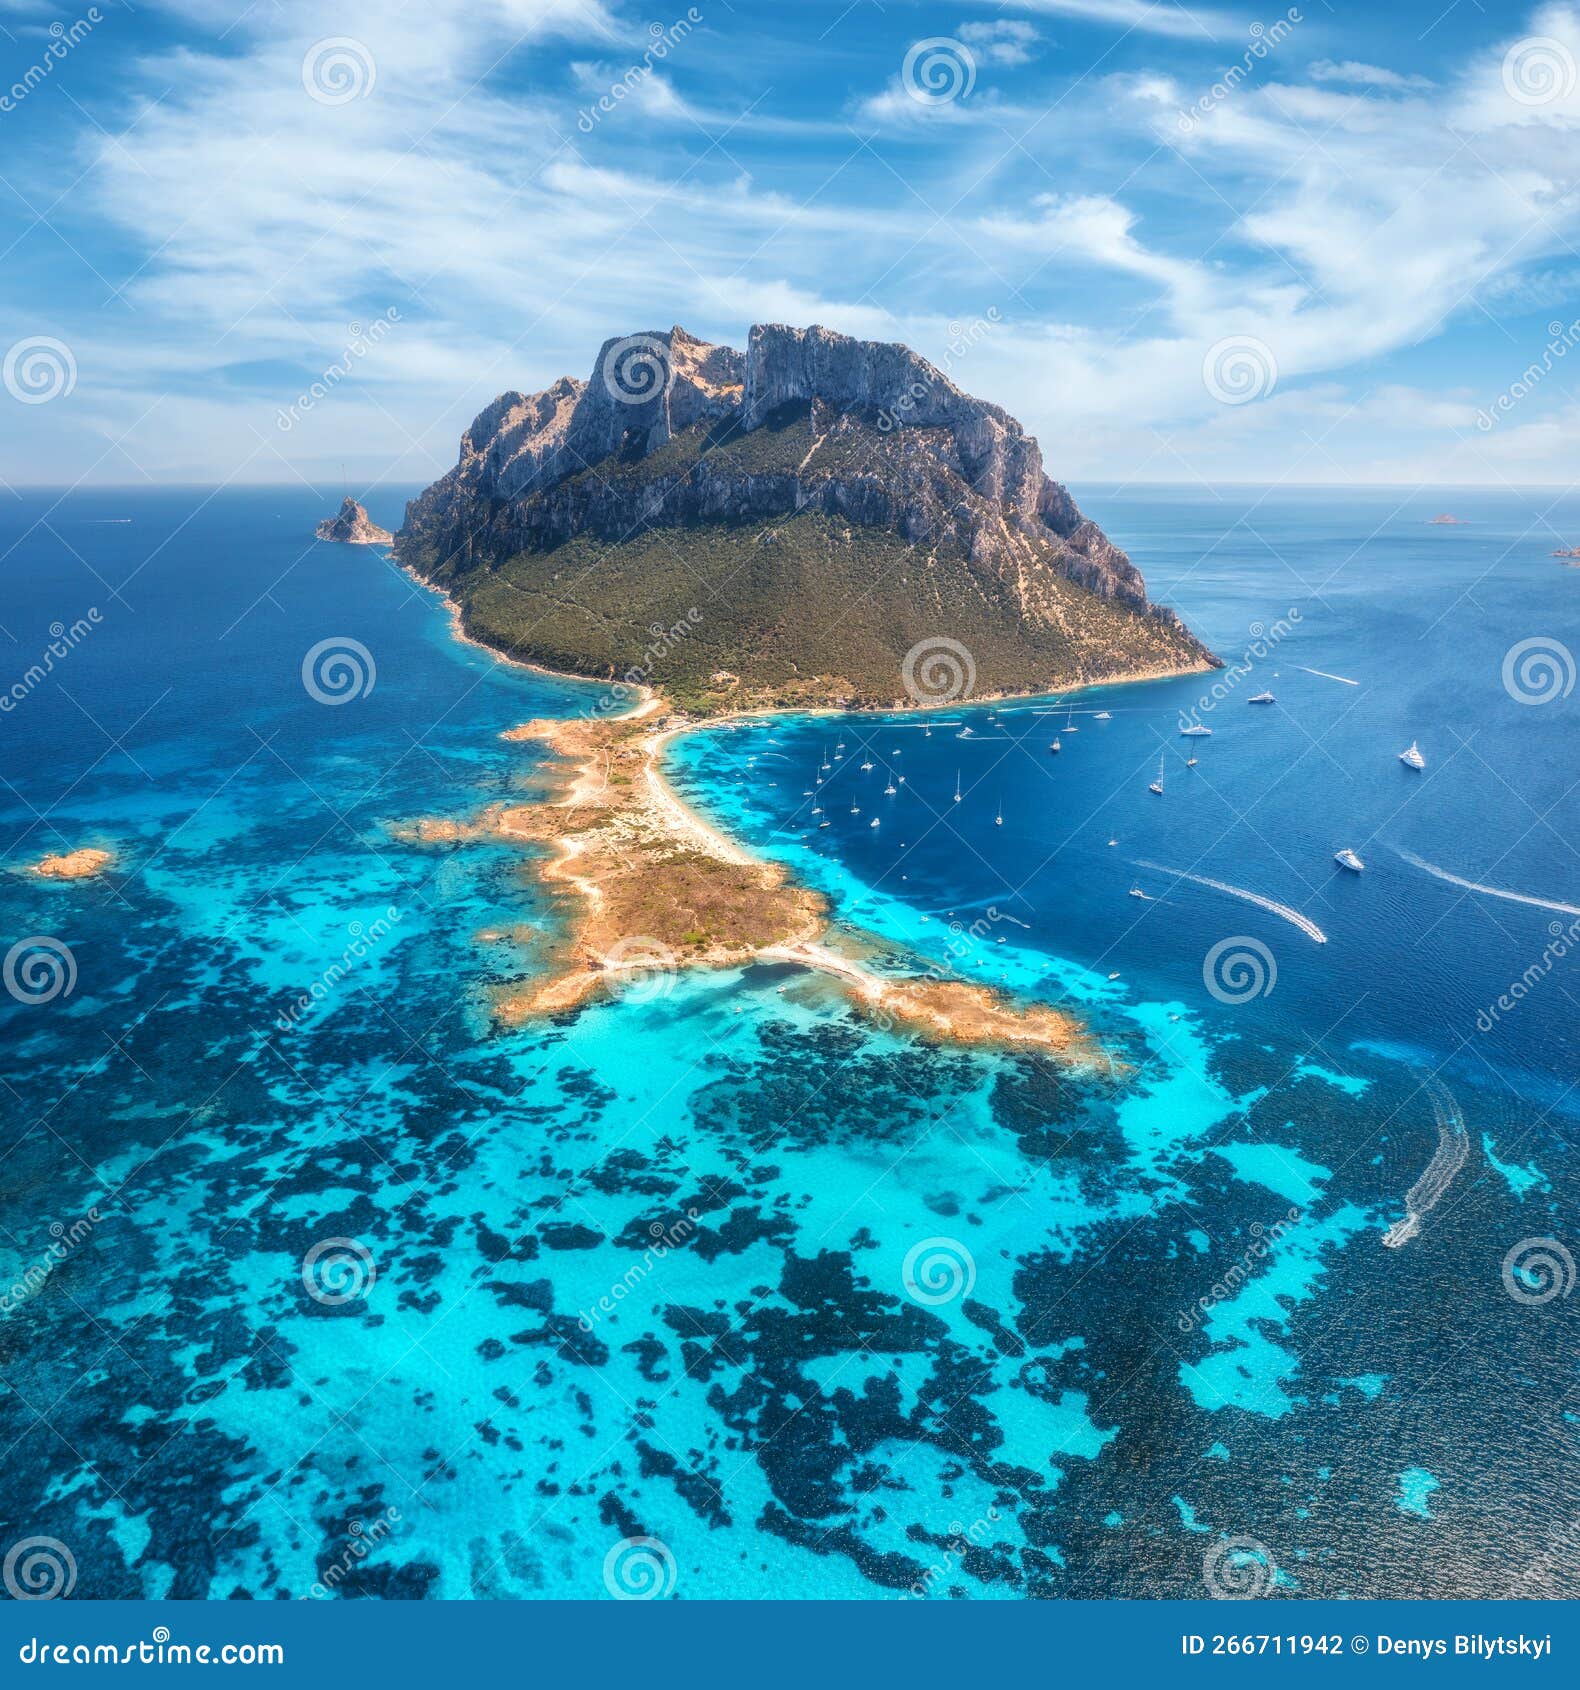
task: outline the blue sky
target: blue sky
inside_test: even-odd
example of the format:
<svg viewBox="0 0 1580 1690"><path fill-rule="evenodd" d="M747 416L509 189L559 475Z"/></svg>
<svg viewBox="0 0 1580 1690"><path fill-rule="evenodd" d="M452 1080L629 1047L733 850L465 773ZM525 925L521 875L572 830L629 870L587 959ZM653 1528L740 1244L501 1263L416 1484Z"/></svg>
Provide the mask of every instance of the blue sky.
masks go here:
<svg viewBox="0 0 1580 1690"><path fill-rule="evenodd" d="M0 473L10 482L338 482L341 464L358 487L428 480L453 461L462 429L494 395L588 372L603 338L673 324L740 346L752 321L809 322L912 345L1039 435L1050 472L1063 480L1564 483L1574 480L1580 311L1580 13L1568 5L1354 3L1187 7L1134 0L695 0L468 0L468 4L159 0L0 0L0 306Z"/></svg>

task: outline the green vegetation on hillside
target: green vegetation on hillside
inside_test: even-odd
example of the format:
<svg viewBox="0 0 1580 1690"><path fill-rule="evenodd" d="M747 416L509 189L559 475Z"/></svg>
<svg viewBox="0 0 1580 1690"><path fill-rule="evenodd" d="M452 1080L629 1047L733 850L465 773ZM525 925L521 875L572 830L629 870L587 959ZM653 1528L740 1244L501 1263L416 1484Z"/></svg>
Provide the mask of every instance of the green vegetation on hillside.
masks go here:
<svg viewBox="0 0 1580 1690"><path fill-rule="evenodd" d="M985 505L918 429L889 433L842 416L820 435L804 405L746 433L731 422L686 431L643 458L607 460L543 494L557 513L572 512L571 537L521 550L519 535L533 531L533 505L522 523L510 506L473 509L463 537L414 528L402 542L402 557L454 593L473 637L545 667L598 677L647 681L684 708L706 712L749 705L841 702L884 706L907 701L905 659L914 648L946 637L971 653L977 694L1037 692L1138 670L1188 667L1200 653L1179 629L1081 589L1032 552L1027 611L1001 563L974 563L963 537ZM936 540L910 544L898 530L903 517L923 511ZM824 510L820 492L836 481L842 510L859 511L861 520ZM812 499L798 511L786 509L793 485ZM761 514L714 517L718 507Z"/></svg>

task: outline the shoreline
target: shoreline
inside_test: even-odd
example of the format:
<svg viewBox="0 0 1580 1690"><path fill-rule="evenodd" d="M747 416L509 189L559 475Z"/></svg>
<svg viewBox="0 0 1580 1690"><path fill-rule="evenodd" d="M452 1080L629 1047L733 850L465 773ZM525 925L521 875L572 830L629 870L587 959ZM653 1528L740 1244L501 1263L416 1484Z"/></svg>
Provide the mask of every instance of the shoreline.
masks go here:
<svg viewBox="0 0 1580 1690"><path fill-rule="evenodd" d="M563 885L581 905L555 958L532 980L496 994L494 1016L505 1025L573 1011L599 992L616 991L628 980L649 996L662 994L679 971L770 962L802 968L837 982L860 1010L944 1042L1038 1049L1112 1079L1117 1066L1075 1015L1043 1004L1018 1005L993 988L929 972L898 978L881 975L826 945L833 917L821 895L793 884L783 866L758 857L700 817L665 779L661 761L677 737L766 717L897 716L1046 699L1061 703L1084 691L1212 672L1212 664L1135 671L1054 690L885 706L756 706L705 717L681 716L647 683L571 675L504 653L469 634L455 598L389 553L386 559L416 585L439 596L449 615L451 636L499 661L551 679L636 694L635 704L618 714L534 719L501 734L510 743L538 740L570 765L556 794L535 802L498 807L474 825L428 818L396 830L412 844L440 844L489 835L553 847L536 872L546 885ZM676 929L676 916L694 922L684 933Z"/></svg>
<svg viewBox="0 0 1580 1690"><path fill-rule="evenodd" d="M571 894L577 904L553 956L526 981L496 992L493 1019L506 1026L574 1011L598 994L626 989L648 998L665 995L680 972L779 963L824 976L839 985L853 1004L887 1029L903 1028L940 1042L1037 1050L1099 1075L1116 1076L1116 1065L1075 1015L1053 1006L1013 1001L998 990L924 968L903 977L881 974L829 944L833 916L823 895L795 884L783 866L752 854L699 817L665 781L660 762L671 740L699 725L687 718L673 720L656 694L622 717L599 720L541 718L504 731L509 743L541 742L565 761L551 794L535 802L493 806L472 824L432 819L401 825L395 835L418 845L448 845L485 837L553 847L536 871L541 882Z"/></svg>

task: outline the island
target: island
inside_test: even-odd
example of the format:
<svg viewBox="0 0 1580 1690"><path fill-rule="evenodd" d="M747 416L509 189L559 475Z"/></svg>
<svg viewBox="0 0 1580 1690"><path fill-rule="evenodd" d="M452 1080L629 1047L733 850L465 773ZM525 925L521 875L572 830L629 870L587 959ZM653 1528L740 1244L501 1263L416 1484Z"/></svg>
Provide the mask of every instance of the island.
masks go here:
<svg viewBox="0 0 1580 1690"><path fill-rule="evenodd" d="M113 861L112 853L106 849L90 847L80 847L63 853L46 855L26 867L26 872L38 878L56 880L74 880L94 877L104 872Z"/></svg>
<svg viewBox="0 0 1580 1690"><path fill-rule="evenodd" d="M341 543L361 545L388 543L393 539L391 532L372 523L365 508L347 495L336 515L318 522L314 532L318 539Z"/></svg>
<svg viewBox="0 0 1580 1690"><path fill-rule="evenodd" d="M1455 515L1445 513L1436 515L1428 520L1428 525L1464 525L1465 519Z"/></svg>
<svg viewBox="0 0 1580 1690"><path fill-rule="evenodd" d="M1551 556L1565 561L1572 564L1580 562L1580 548L1560 548L1552 552Z"/></svg>
<svg viewBox="0 0 1580 1690"><path fill-rule="evenodd" d="M1006 411L966 394L910 349L811 329L758 325L744 354L673 329L606 341L587 382L563 378L538 395L503 394L466 431L456 466L409 505L393 551L403 568L449 597L460 634L519 662L607 683L585 716L523 724L507 737L544 744L564 760L564 775L539 802L495 806L479 818L423 818L396 826L396 837L429 849L500 836L537 847L542 877L575 902L567 936L540 974L497 995L500 1021L568 1013L629 975L763 960L817 970L836 979L865 1011L934 1038L1035 1047L1089 1067L1109 1061L1074 1015L1007 996L902 959L835 949L823 900L706 826L664 783L661 755L673 735L767 710L913 709L1200 671L1219 663L1172 611L1149 600L1139 571L1043 472L1039 446Z"/></svg>

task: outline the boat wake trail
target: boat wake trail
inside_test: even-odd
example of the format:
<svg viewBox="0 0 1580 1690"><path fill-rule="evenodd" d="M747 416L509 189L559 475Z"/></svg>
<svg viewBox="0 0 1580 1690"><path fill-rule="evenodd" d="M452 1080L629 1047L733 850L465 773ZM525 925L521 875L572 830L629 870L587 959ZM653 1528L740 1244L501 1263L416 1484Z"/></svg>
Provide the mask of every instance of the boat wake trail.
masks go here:
<svg viewBox="0 0 1580 1690"><path fill-rule="evenodd" d="M1382 1240L1385 1247L1399 1248L1418 1235L1422 1218L1438 1203L1466 1161L1471 1146L1462 1114L1452 1094L1437 1080L1427 1080L1424 1087L1432 1101L1439 1137L1437 1149L1427 1167L1405 1196L1405 1216L1389 1227Z"/></svg>
<svg viewBox="0 0 1580 1690"><path fill-rule="evenodd" d="M1428 862L1408 851L1400 850L1398 854L1406 861L1436 878L1469 891L1505 900L1550 910L1559 913L1580 916L1580 906L1525 894L1472 881L1454 874Z"/></svg>
<svg viewBox="0 0 1580 1690"><path fill-rule="evenodd" d="M1304 672L1351 686L1359 686L1360 683L1356 680L1344 677L1328 672L1302 665L1292 665Z"/></svg>
<svg viewBox="0 0 1580 1690"><path fill-rule="evenodd" d="M1154 862L1137 860L1135 866L1174 876L1250 903L1281 917L1304 932L1316 942L1322 944L1327 942L1327 937L1320 927L1299 912L1286 905L1246 889L1233 886L1218 880L1176 870Z"/></svg>

